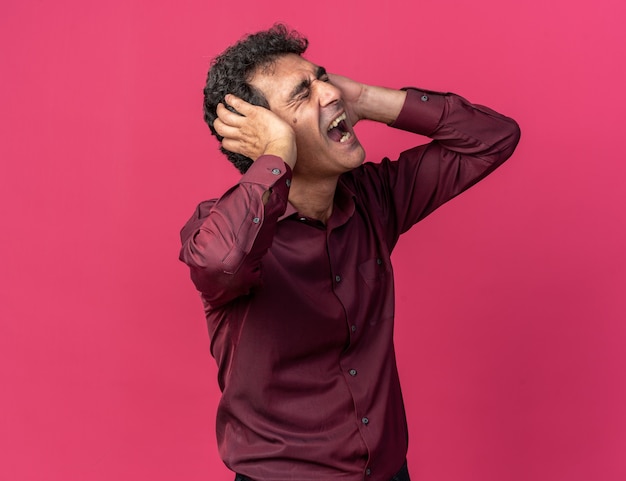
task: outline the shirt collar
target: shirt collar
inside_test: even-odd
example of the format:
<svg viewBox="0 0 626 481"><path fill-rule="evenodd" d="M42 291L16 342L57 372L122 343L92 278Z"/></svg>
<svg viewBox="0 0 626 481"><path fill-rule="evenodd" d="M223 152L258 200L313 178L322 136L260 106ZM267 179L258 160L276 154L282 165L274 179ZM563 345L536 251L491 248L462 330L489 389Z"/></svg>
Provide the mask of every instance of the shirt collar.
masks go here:
<svg viewBox="0 0 626 481"><path fill-rule="evenodd" d="M329 225L333 228L342 225L354 214L355 208L355 195L352 191L345 183L342 175L339 179L335 193L333 212L329 221ZM288 201L284 214L279 217L278 222L295 215L298 214L297 209Z"/></svg>

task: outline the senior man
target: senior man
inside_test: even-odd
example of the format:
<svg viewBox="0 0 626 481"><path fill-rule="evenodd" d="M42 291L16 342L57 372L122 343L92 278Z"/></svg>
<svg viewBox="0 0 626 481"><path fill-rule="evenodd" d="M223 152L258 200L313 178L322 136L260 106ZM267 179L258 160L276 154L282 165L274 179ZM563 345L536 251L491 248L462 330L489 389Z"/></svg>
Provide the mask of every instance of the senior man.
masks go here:
<svg viewBox="0 0 626 481"><path fill-rule="evenodd" d="M399 236L434 210L493 171L513 153L519 139L519 128L513 120L455 95L413 88L399 90L367 85L331 73L303 57L308 40L278 24L269 30L248 35L212 61L204 93L205 118L228 158L243 174L238 182L217 199L202 202L183 229L180 259L190 267L191 277L203 300L222 395L217 412L217 437L221 457L239 480L266 481L408 481L406 461L408 433L393 345L394 287L390 256ZM432 142L404 151L398 159L364 164L365 153L352 127L364 118L432 138Z"/></svg>

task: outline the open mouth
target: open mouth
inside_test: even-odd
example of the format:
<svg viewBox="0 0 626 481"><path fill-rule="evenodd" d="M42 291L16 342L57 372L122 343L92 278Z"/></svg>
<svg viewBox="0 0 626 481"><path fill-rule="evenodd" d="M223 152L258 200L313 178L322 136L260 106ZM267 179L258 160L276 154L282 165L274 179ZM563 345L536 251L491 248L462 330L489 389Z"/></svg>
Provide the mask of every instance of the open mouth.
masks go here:
<svg viewBox="0 0 626 481"><path fill-rule="evenodd" d="M347 116L345 112L332 121L328 127L328 136L332 141L343 143L349 140L352 136L352 134L349 130L348 126L346 122Z"/></svg>

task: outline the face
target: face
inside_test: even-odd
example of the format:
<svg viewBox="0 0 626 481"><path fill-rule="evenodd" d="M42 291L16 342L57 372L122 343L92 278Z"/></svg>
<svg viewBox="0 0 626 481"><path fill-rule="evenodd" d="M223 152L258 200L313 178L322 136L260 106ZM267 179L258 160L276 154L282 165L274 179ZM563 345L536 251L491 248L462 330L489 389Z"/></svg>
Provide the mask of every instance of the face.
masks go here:
<svg viewBox="0 0 626 481"><path fill-rule="evenodd" d="M250 84L261 91L267 100L271 110L292 127L296 135L297 159L294 175L318 178L337 176L358 166L363 162L365 154L348 120L340 90L329 82L325 70L294 54L280 56L275 63L268 68L259 68L252 77Z"/></svg>

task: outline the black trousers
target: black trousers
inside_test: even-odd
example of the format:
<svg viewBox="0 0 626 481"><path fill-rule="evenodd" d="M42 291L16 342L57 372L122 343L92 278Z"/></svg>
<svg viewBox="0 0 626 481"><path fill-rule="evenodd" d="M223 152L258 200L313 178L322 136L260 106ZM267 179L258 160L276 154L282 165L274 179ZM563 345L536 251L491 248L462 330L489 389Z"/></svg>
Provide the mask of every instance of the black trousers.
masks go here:
<svg viewBox="0 0 626 481"><path fill-rule="evenodd" d="M396 474L388 481L410 481L408 470L406 462L397 474ZM239 474L237 474L234 481L252 481L251 479Z"/></svg>

